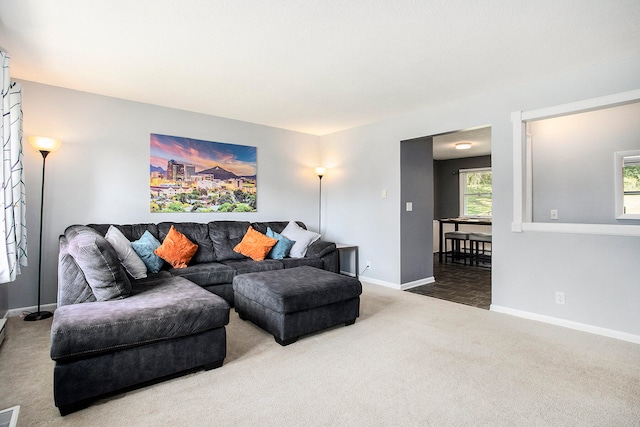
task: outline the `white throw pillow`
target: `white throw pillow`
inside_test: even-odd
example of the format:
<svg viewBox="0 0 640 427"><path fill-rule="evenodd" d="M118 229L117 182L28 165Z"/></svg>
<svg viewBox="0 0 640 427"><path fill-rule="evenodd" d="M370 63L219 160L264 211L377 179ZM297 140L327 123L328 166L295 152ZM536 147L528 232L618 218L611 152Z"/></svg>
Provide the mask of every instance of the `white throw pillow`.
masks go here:
<svg viewBox="0 0 640 427"><path fill-rule="evenodd" d="M303 258L306 254L308 246L320 238L320 234L306 230L301 227L294 221L290 221L283 231L279 234L289 239L295 241L295 243L290 251L289 256L293 258Z"/></svg>
<svg viewBox="0 0 640 427"><path fill-rule="evenodd" d="M110 226L104 238L112 245L120 261L130 275L135 279L146 278L147 276L147 269L145 264L133 249L130 242L122 233L119 229L113 226Z"/></svg>

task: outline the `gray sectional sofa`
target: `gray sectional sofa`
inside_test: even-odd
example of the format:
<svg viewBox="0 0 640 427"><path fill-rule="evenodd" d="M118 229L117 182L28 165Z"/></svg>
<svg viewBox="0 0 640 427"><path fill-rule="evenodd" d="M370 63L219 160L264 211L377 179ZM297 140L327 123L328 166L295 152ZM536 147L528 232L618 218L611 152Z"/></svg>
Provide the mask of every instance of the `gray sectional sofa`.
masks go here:
<svg viewBox="0 0 640 427"><path fill-rule="evenodd" d="M304 266L311 266L338 273L340 269L339 258L335 243L318 240L309 246L304 258L267 259L263 261L254 261L232 250L242 239L250 226L261 233L266 233L268 227L279 234L287 227L288 221L263 222L233 221L213 221L208 223L180 222L164 222L157 224L115 225L131 241L136 241L147 230L162 243L172 225L193 242L198 244L198 249L187 268L176 269L167 264L163 270L175 276L183 277L220 296L233 306L233 277L240 274ZM89 224L88 226L94 229L104 236L111 224ZM297 221L298 225L306 229L305 223Z"/></svg>
<svg viewBox="0 0 640 427"><path fill-rule="evenodd" d="M186 268L172 268L167 264L158 272L139 279L132 278L122 265L115 250L105 238L111 224L73 225L60 237L58 273L58 307L55 311L51 331L51 357L54 361L54 402L63 415L85 407L98 397L172 376L195 369L221 367L226 355L226 329L230 308L234 305L233 278L240 274L308 266L339 273L339 257L334 243L317 240L309 245L304 257L255 261L232 250L243 238L249 226L264 234L268 227L279 234L288 225L287 221L250 223L245 221L214 221L209 223L167 222L151 224L113 225L130 241L136 241L148 232L162 243L172 226L199 247Z"/></svg>

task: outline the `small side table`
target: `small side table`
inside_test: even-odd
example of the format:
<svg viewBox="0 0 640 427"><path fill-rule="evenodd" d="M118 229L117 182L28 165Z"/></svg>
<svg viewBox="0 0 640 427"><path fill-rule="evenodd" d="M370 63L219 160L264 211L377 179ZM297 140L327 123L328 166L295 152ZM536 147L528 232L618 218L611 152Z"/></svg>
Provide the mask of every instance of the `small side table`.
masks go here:
<svg viewBox="0 0 640 427"><path fill-rule="evenodd" d="M350 244L336 243L336 248L339 252L346 251L354 251L355 255L355 275L356 279L359 279L359 252L358 247L359 246Z"/></svg>

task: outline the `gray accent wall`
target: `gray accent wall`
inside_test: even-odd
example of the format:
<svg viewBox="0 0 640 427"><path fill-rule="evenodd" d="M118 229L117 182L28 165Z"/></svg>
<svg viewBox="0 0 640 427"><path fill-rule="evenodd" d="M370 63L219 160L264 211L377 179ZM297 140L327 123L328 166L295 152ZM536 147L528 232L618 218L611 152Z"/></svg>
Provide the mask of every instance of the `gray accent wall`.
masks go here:
<svg viewBox="0 0 640 427"><path fill-rule="evenodd" d="M8 289L9 285L7 284L0 284L0 318L3 318L6 314L8 310L9 306L8 293Z"/></svg>
<svg viewBox="0 0 640 427"><path fill-rule="evenodd" d="M459 170L476 168L491 167L491 156L479 156L477 157L472 157L444 160L434 160L434 183L435 195L434 216L436 219L441 218L459 217L460 212Z"/></svg>
<svg viewBox="0 0 640 427"><path fill-rule="evenodd" d="M433 230L433 207L434 203L433 188L433 137L425 137L408 141L401 141L401 202L400 207L401 215L401 272L400 283L404 284L429 278L433 275L433 258L432 254ZM412 210L407 212L406 203L412 203Z"/></svg>

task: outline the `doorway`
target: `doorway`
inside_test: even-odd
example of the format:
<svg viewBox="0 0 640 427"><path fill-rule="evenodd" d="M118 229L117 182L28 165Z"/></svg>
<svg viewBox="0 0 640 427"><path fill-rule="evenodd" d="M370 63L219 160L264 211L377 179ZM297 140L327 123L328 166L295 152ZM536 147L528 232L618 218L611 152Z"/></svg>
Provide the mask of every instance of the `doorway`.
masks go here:
<svg viewBox="0 0 640 427"><path fill-rule="evenodd" d="M433 272L434 282L408 289L412 292L481 308L488 309L491 301L491 243L484 242L485 251L482 263L473 262L470 241L465 241L463 257L445 259L444 254L447 250L443 237L447 232L456 231L466 234L482 235L484 240L491 240L491 126L485 126L476 128L435 135L431 136L433 151L432 165L433 169ZM477 178L481 172L484 184ZM489 187L487 191L487 172Z"/></svg>

